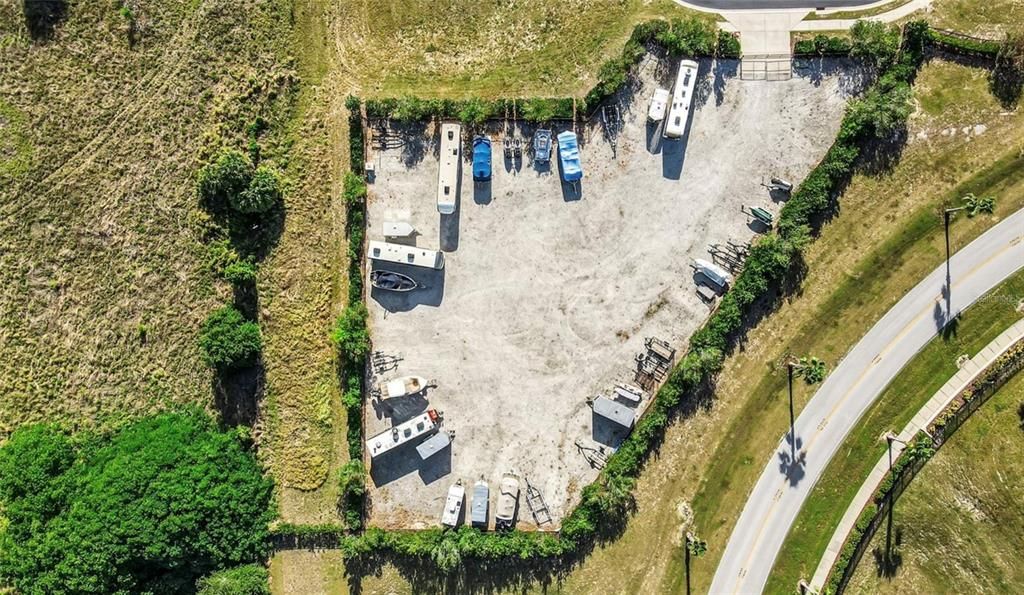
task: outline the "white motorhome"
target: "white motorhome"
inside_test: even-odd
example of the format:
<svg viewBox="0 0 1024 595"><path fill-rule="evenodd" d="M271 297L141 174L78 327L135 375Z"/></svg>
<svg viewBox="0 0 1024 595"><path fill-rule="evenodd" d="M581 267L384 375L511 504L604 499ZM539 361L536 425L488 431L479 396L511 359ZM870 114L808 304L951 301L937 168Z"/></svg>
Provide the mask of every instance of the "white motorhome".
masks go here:
<svg viewBox="0 0 1024 595"><path fill-rule="evenodd" d="M673 98L664 132L665 138L677 139L683 137L686 131L689 114L693 98L693 92L697 78L698 64L690 60L683 60L680 64L675 85L673 89Z"/></svg>
<svg viewBox="0 0 1024 595"><path fill-rule="evenodd" d="M444 254L439 251L422 249L417 247L378 241L370 241L368 246L367 255L369 259L429 268L439 270L444 267Z"/></svg>
<svg viewBox="0 0 1024 595"><path fill-rule="evenodd" d="M453 214L456 208L456 193L458 185L459 170L461 162L461 125L454 123L444 123L441 127L440 161L437 190L437 209L440 214Z"/></svg>

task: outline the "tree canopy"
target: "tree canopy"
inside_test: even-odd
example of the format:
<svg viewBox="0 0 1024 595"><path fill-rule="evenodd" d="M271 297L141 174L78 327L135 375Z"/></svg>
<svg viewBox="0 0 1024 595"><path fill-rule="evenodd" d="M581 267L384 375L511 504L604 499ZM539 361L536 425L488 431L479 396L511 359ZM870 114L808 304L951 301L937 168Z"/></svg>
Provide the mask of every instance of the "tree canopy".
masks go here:
<svg viewBox="0 0 1024 595"><path fill-rule="evenodd" d="M53 426L42 425L19 428L0 452L0 500L8 525L0 535L0 580L24 594L67 592L136 592L179 593L194 592L197 579L217 569L260 560L268 554L267 525L273 516L269 506L273 485L263 475L253 455L244 448L236 433L219 431L208 416L197 410L180 413L166 413L139 420L108 436L88 435L72 439Z"/></svg>
<svg viewBox="0 0 1024 595"><path fill-rule="evenodd" d="M252 321L245 320L241 312L232 306L225 306L212 312L204 323L198 341L208 364L219 370L245 367L253 364L262 348L262 340L258 324Z"/></svg>

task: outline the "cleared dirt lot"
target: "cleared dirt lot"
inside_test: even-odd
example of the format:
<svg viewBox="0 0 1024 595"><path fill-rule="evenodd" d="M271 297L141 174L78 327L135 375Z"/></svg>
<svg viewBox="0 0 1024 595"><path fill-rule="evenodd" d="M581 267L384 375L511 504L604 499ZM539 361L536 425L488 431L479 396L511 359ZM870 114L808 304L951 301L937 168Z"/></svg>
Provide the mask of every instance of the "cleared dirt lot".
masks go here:
<svg viewBox="0 0 1024 595"><path fill-rule="evenodd" d="M519 169L501 159L501 130L490 131L495 142L493 181L474 187L468 160L463 163L459 208L454 216L437 215L438 138L434 128L406 131L374 155L377 170L369 207L369 239L382 239L383 221L407 221L417 228L416 245L446 251L446 267L441 273L392 265L379 267L408 273L428 287L402 296L374 291L369 299L374 349L401 358L400 365L377 379L412 373L438 380L423 398L405 399L388 408L373 400L365 409L368 437L431 406L443 412L445 429L457 432L452 448L422 463L411 447L371 462L371 525L416 528L437 524L447 487L460 478L468 489L482 476L491 486L491 511L501 474L512 470L540 489L554 518L553 529L596 474L576 445L611 448L621 437L609 425L596 423L585 399L608 391L615 381L632 380L634 354L644 350L644 337L657 336L680 348L710 311L694 292L693 258L708 258L709 245L748 242L757 228L740 207L759 206L776 212L778 208L760 182L773 174L799 181L824 152L835 133L851 85L848 79L814 72L783 82L740 81L735 62L701 63L701 78L688 138L670 143L646 123L647 101L659 77L667 88L676 70L653 60L646 61L634 89L622 96L623 123L613 146L598 123L578 126L584 177L578 191L559 182L558 168L537 170L527 155ZM520 528L533 524L524 500L520 501Z"/></svg>

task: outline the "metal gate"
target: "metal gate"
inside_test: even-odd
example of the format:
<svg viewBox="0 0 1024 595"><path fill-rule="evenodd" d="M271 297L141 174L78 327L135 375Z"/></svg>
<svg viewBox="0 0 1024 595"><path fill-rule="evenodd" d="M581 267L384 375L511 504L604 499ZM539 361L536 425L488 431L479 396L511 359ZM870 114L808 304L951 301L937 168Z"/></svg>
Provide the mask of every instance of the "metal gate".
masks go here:
<svg viewBox="0 0 1024 595"><path fill-rule="evenodd" d="M788 80L792 78L792 57L785 55L754 55L742 57L740 67L740 80L760 80L775 81Z"/></svg>

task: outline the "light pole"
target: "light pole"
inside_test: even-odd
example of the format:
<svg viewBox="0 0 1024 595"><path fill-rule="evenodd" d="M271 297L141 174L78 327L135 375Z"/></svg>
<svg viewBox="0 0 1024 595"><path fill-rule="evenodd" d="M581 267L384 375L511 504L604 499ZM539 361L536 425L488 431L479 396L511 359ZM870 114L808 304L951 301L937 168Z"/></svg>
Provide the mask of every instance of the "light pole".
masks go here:
<svg viewBox="0 0 1024 595"><path fill-rule="evenodd" d="M794 372L799 366L799 361L791 356L787 359L788 383L789 409L790 423L791 428L790 435L792 457L794 464L796 461L796 448L795 421L793 397L793 384Z"/></svg>
<svg viewBox="0 0 1024 595"><path fill-rule="evenodd" d="M946 257L947 279L949 276L950 259L951 257L949 226L950 227L951 216L958 211L965 210L967 207L956 207L954 208L946 208L943 213L944 217L945 243L946 253Z"/></svg>
<svg viewBox="0 0 1024 595"><path fill-rule="evenodd" d="M898 442L904 445L904 447L908 446L907 442L900 439L891 431L888 431L885 436L887 442L888 452L889 473L892 478L892 483L888 495L888 511L886 541L885 556L886 563L889 563L891 556L891 540L893 516L894 500L893 494L895 487L896 478L894 474L892 452L892 446L893 442Z"/></svg>

